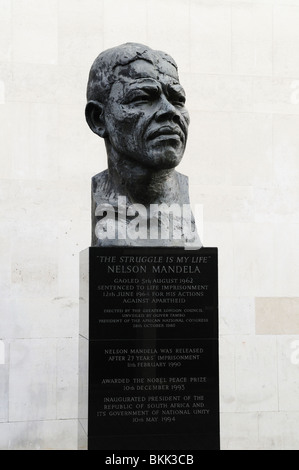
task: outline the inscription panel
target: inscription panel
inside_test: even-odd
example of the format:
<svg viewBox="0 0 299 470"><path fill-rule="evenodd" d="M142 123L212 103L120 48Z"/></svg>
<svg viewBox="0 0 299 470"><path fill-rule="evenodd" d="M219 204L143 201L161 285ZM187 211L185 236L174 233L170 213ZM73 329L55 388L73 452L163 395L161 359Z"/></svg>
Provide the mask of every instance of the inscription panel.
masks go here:
<svg viewBox="0 0 299 470"><path fill-rule="evenodd" d="M178 249L142 249L97 249L96 255L92 257L92 271L98 274L90 277L90 298L92 314L90 318L90 339L119 338L137 338L150 337L157 338L186 337L191 338L201 337L218 338L217 256L216 249L209 249L189 251Z"/></svg>
<svg viewBox="0 0 299 470"><path fill-rule="evenodd" d="M90 432L102 435L118 435L120 431L129 434L149 434L158 430L163 434L176 434L191 431L199 433L209 430L209 424L218 412L217 376L217 341L207 339L187 341L167 340L120 341L115 350L111 348L110 342L102 341L91 342L91 353L90 370L90 399L89 416Z"/></svg>

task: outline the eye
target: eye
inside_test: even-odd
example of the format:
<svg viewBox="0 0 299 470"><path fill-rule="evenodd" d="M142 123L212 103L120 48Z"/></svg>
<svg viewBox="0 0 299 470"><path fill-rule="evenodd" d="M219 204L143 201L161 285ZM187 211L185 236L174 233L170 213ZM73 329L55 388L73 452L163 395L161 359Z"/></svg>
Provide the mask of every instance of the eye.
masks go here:
<svg viewBox="0 0 299 470"><path fill-rule="evenodd" d="M160 95L160 89L157 87L144 87L141 89L136 89L129 92L125 99L125 104L132 104L139 105L137 104L143 105L141 104L151 103L158 99Z"/></svg>
<svg viewBox="0 0 299 470"><path fill-rule="evenodd" d="M184 107L186 102L186 98L182 95L180 96L173 96L171 99L171 101L174 106L183 107Z"/></svg>
<svg viewBox="0 0 299 470"><path fill-rule="evenodd" d="M132 97L129 101L129 103L133 103L137 104L140 103L144 103L152 101L152 98L148 95L138 95L134 97Z"/></svg>
<svg viewBox="0 0 299 470"><path fill-rule="evenodd" d="M180 107L184 107L186 102L186 96L183 88L178 84L174 84L168 86L167 90L170 102L175 106Z"/></svg>

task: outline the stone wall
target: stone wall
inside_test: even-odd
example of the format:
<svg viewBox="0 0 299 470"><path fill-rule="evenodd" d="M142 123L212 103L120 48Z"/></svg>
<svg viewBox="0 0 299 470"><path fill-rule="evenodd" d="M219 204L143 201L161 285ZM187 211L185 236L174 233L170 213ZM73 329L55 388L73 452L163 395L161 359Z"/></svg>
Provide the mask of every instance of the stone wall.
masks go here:
<svg viewBox="0 0 299 470"><path fill-rule="evenodd" d="M85 90L90 64L101 50L129 41L138 42L169 52L177 61L191 119L187 151L179 170L189 176L191 201L203 209L203 241L205 245L219 247L220 302L221 432L221 449L298 449L299 389L299 346L299 190L299 0L0 0L0 57L1 199L0 272L0 449L76 449L78 334L78 253L90 245L90 177L107 167L103 142L90 132L84 118Z"/></svg>

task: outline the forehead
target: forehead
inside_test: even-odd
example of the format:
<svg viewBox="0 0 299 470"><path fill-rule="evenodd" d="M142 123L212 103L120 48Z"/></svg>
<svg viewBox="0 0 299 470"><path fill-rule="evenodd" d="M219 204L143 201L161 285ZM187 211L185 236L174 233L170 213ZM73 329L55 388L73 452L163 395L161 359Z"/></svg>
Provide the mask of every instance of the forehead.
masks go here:
<svg viewBox="0 0 299 470"><path fill-rule="evenodd" d="M162 83L179 83L179 79L177 71L175 67L170 63L165 60L160 60L158 67L144 60L137 60L127 65L117 67L115 73L120 81L125 82L131 83L135 81L139 82L145 79L153 79Z"/></svg>

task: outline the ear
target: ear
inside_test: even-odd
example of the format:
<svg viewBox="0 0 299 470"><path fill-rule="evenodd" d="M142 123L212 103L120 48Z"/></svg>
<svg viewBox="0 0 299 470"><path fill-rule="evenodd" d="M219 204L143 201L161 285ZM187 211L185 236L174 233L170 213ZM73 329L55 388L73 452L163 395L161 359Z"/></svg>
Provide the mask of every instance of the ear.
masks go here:
<svg viewBox="0 0 299 470"><path fill-rule="evenodd" d="M86 121L93 132L103 138L107 137L107 135L104 118L104 106L100 102L91 100L87 104L85 110Z"/></svg>

